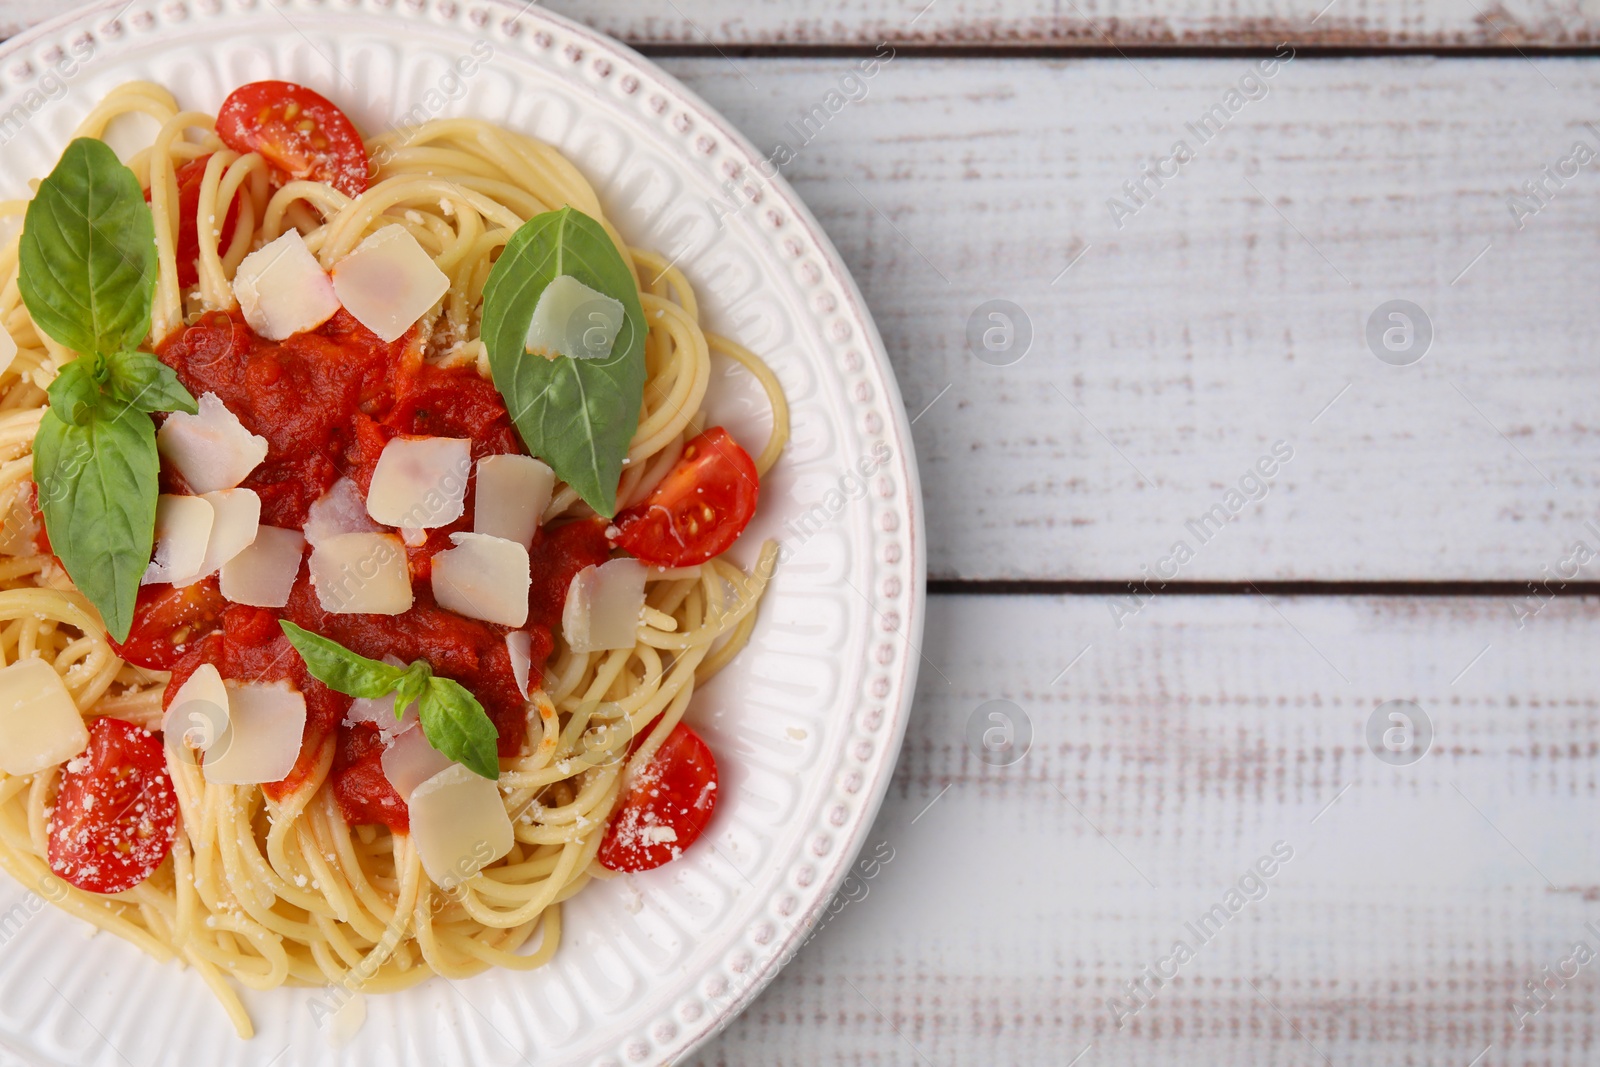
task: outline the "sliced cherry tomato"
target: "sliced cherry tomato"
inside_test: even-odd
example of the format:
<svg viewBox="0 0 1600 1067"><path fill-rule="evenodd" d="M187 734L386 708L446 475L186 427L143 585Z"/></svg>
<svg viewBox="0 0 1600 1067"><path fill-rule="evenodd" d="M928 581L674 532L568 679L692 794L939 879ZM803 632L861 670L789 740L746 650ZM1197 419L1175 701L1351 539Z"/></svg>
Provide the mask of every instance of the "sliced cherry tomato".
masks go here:
<svg viewBox="0 0 1600 1067"><path fill-rule="evenodd" d="M175 837L179 805L167 769L161 737L127 721L102 717L91 724L88 749L67 764L49 821L48 860L53 871L70 884L91 892L107 894L129 890L149 876L168 855Z"/></svg>
<svg viewBox="0 0 1600 1067"><path fill-rule="evenodd" d="M691 566L706 562L731 546L749 522L756 509L760 484L754 462L722 427L713 427L689 441L677 463L644 501L617 515L615 542L644 563L666 567Z"/></svg>
<svg viewBox="0 0 1600 1067"><path fill-rule="evenodd" d="M354 198L368 187L369 157L359 132L339 108L321 95L302 86L283 81L264 81L245 84L229 95L216 116L216 133L227 146L242 153L258 152L284 177L323 182Z"/></svg>
<svg viewBox="0 0 1600 1067"><path fill-rule="evenodd" d="M137 666L157 670L171 670L192 645L220 626L222 614L228 604L221 595L217 578L213 576L185 587L157 584L141 587L136 601L132 623L127 641L111 643L122 659Z"/></svg>
<svg viewBox="0 0 1600 1067"><path fill-rule="evenodd" d="M202 184L207 164L212 156L208 155L194 160L177 169L179 232L175 249L179 286L187 288L198 283L198 260L200 253L198 230L198 211ZM230 205L223 224L219 240L220 248L226 250L233 239L238 217L238 202L236 198ZM148 189L144 195L147 202L152 198Z"/></svg>
<svg viewBox="0 0 1600 1067"><path fill-rule="evenodd" d="M687 726L679 723L667 737L643 771L638 774L613 815L597 856L602 865L612 870L634 872L649 870L675 859L700 836L708 824L716 807L717 773L714 758L703 740Z"/></svg>

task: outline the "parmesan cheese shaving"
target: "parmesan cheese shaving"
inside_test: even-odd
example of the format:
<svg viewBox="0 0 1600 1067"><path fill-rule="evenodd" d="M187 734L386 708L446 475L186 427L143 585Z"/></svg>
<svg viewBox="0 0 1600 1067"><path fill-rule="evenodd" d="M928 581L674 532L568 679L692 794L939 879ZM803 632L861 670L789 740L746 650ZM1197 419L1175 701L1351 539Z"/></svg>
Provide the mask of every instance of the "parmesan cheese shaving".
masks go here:
<svg viewBox="0 0 1600 1067"><path fill-rule="evenodd" d="M202 497L167 494L160 494L156 508L154 560L149 564L140 584L168 582L179 585L190 584L199 577L215 518L215 511L211 503Z"/></svg>
<svg viewBox="0 0 1600 1067"><path fill-rule="evenodd" d="M570 648L575 652L583 653L633 647L643 607L646 572L644 565L633 559L624 558L582 568L568 587L563 613L563 633Z"/></svg>
<svg viewBox="0 0 1600 1067"><path fill-rule="evenodd" d="M247 430L215 394L202 393L197 402L197 415L175 412L168 414L157 434L157 446L161 458L175 468L194 493L204 493L237 487L265 458L269 449L266 439Z"/></svg>
<svg viewBox="0 0 1600 1067"><path fill-rule="evenodd" d="M233 282L233 290L248 324L259 335L270 340L281 341L295 334L315 329L339 310L339 300L332 282L307 247L298 231L289 229L274 240L248 255L239 263Z"/></svg>
<svg viewBox="0 0 1600 1067"><path fill-rule="evenodd" d="M50 663L38 658L27 658L0 669L0 769L10 775L29 775L59 763L80 753L88 745L88 732L75 701L60 675Z"/></svg>
<svg viewBox="0 0 1600 1067"><path fill-rule="evenodd" d="M227 683L227 727L206 749L203 772L208 781L219 784L259 784L280 781L289 774L298 758L306 723L305 697L286 682L263 683L237 683L231 681Z"/></svg>
<svg viewBox="0 0 1600 1067"><path fill-rule="evenodd" d="M412 530L421 530L447 525L462 516L470 465L470 440L464 438L402 437L391 439L385 446L374 469L366 501L366 509L371 518L384 525Z"/></svg>
<svg viewBox="0 0 1600 1067"><path fill-rule="evenodd" d="M473 773L462 765L451 765L415 787L409 800L411 836L428 876L446 890L475 875L479 870L508 853L514 843L513 830L496 783Z"/></svg>

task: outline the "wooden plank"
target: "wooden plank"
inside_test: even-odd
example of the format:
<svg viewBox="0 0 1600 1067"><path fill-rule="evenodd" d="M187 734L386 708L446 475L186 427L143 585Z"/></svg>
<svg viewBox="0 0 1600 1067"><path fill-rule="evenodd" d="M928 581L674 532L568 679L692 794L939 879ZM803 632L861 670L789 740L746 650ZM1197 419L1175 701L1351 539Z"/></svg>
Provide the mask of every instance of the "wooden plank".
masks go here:
<svg viewBox="0 0 1600 1067"><path fill-rule="evenodd" d="M553 0L544 6L631 43L658 48L870 46L884 40L915 47L1085 48L1099 50L1186 47L1271 47L1288 40L1302 47L1365 48L1573 48L1600 43L1600 17L1590 6L1553 0L1465 3L1449 0L1194 0L1168 4L1155 0L933 0L905 0L887 5L869 0L706 0L690 5L662 5L651 0ZM75 6L75 0L0 0L0 36Z"/></svg>
<svg viewBox="0 0 1600 1067"><path fill-rule="evenodd" d="M852 61L675 60L667 63L765 150L794 153L784 171L838 245L872 308L893 357L915 434L927 502L931 575L944 578L1249 580L1537 579L1560 572L1576 540L1600 554L1593 493L1599 488L1600 258L1595 256L1600 180L1583 168L1534 215L1513 216L1508 200L1581 143L1600 149L1591 117L1600 68L1576 59L1536 60L1293 60L1263 79L1250 61L891 61L825 124L803 118L852 72ZM968 350L970 317L991 299L1018 304L1031 322L1032 349L1014 366L993 366ZM1397 298L1425 308L1435 337L1424 359L1407 367L1380 361L1367 341L1368 320ZM1197 124L1254 74L1220 132L1197 137ZM1158 189L1141 175L1145 165L1178 172ZM1166 162L1180 140L1194 153L1189 163ZM1143 205L1124 186L1146 180Z"/></svg>
<svg viewBox="0 0 1600 1067"><path fill-rule="evenodd" d="M1517 220L1507 201L1581 141L1600 146L1586 109L1600 76L1586 61L1541 57L1530 60L1289 60L1264 78L1251 60L955 61L892 59L861 80L857 60L676 59L667 62L768 152L782 143L795 155L784 169L835 239L873 306L898 369L924 471L932 576L945 579L1252 580L1540 580L1562 572L1577 540L1600 551L1590 500L1600 478L1592 402L1600 376L1592 167L1578 172L1537 215ZM1380 363L1363 337L1370 316L1396 298L1425 307L1438 336L1426 358L1409 368ZM1027 311L1035 341L1019 364L993 367L968 353L966 327L980 303L1008 299ZM1164 160L1181 138L1196 155L1157 191L1140 168ZM1140 180L1154 195L1143 205L1123 188ZM1191 130L1207 116L1222 131L1203 140Z"/></svg>
<svg viewBox="0 0 1600 1067"><path fill-rule="evenodd" d="M1600 633L1600 603L1560 601L1518 632L1503 602L1463 599L1160 597L1119 632L1099 598L933 597L917 704L889 797L862 857L867 865L838 914L696 1064L1014 1064L1400 1067L1413 1064L1582 1065L1595 1063L1600 988L1586 966L1537 1013L1524 984L1570 957L1576 940L1600 953L1600 826L1594 818L1600 762L1600 709L1589 664ZM1407 766L1384 763L1368 748L1365 725L1376 707L1395 698L1419 704L1436 730L1429 752ZM993 699L1013 701L1032 721L1032 751L1010 767L981 763L965 738L974 711ZM1108 1007L1149 966L1177 974L1134 1013ZM1267 878L1245 878L1277 842L1294 854ZM1190 962L1163 964L1180 939L1195 950ZM1219 903L1225 917L1190 930Z"/></svg>
<svg viewBox="0 0 1600 1067"><path fill-rule="evenodd" d="M552 0L547 6L631 42L655 46L870 45L883 40L914 46L1122 48L1177 47L1271 47L1287 40L1306 47L1566 47L1592 45L1600 38L1600 26L1595 9L1549 0L1513 0L1509 3L1459 3L1449 0L1205 0L1169 4L1153 0L937 0L900 0L889 5L868 0L814 0L800 5L789 0L709 0L681 7L644 0Z"/></svg>

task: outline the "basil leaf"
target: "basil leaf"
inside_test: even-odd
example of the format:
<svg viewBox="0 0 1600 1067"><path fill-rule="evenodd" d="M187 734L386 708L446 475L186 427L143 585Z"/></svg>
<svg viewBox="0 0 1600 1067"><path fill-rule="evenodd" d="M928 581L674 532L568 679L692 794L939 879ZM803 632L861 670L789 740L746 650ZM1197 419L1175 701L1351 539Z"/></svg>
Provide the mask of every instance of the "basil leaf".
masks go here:
<svg viewBox="0 0 1600 1067"><path fill-rule="evenodd" d="M310 673L332 689L353 697L375 699L390 693L406 671L382 662L361 656L326 638L310 632L286 620L280 620L281 628L305 662Z"/></svg>
<svg viewBox="0 0 1600 1067"><path fill-rule="evenodd" d="M150 412L173 409L196 411L195 401L170 370L149 354L130 351L148 335L158 266L153 221L137 178L102 141L74 139L27 207L19 249L19 289L30 314L40 330L81 357L64 365L48 391L50 403L35 440L33 466L48 535L75 585L99 610L113 639L126 640L141 579L151 559L160 466Z"/></svg>
<svg viewBox="0 0 1600 1067"><path fill-rule="evenodd" d="M158 266L153 221L138 180L103 141L81 137L70 143L56 167L43 181L27 208L19 252L21 296L35 324L57 342L81 354L108 354L137 346L149 332Z"/></svg>
<svg viewBox="0 0 1600 1067"><path fill-rule="evenodd" d="M411 665L397 682L395 688L396 695L395 712L397 718L403 717L406 708L420 700L427 691L429 681L432 677L431 669L427 663L419 660Z"/></svg>
<svg viewBox="0 0 1600 1067"><path fill-rule="evenodd" d="M43 416L33 449L34 478L40 487L40 504L51 545L79 590L97 607L113 639L127 640L140 581L151 559L160 467L152 419L145 413L126 409L116 413L97 408L82 426L66 422L52 407Z"/></svg>
<svg viewBox="0 0 1600 1067"><path fill-rule="evenodd" d="M95 372L96 357L87 356L65 363L47 390L50 408L64 421L75 426L85 426L102 405L102 390Z"/></svg>
<svg viewBox="0 0 1600 1067"><path fill-rule="evenodd" d="M420 724L429 743L442 754L464 765L480 776L492 780L498 780L497 730L479 701L459 683L446 678L432 677L419 704Z"/></svg>
<svg viewBox="0 0 1600 1067"><path fill-rule="evenodd" d="M105 390L113 402L149 413L164 411L183 411L190 414L197 414L197 402L171 368L149 353L134 351L123 351L109 354L105 360L110 374Z"/></svg>
<svg viewBox="0 0 1600 1067"><path fill-rule="evenodd" d="M493 379L529 452L547 461L559 477L599 514L610 518L616 511L616 490L629 443L637 428L645 378L644 345L647 328L633 273L600 223L569 207L529 219L510 239L486 281L480 335L487 347ZM538 299L550 281L564 273L623 304L625 319L607 359L546 358L525 353L524 342Z"/></svg>
<svg viewBox="0 0 1600 1067"><path fill-rule="evenodd" d="M327 638L314 634L287 620L280 620L280 627L306 663L311 674L332 689L354 697L376 699L394 691L397 717L413 702L418 703L419 720L426 739L439 752L484 777L495 781L499 775L497 754L498 732L482 705L468 690L453 680L433 676L430 666L420 659L404 669L364 657Z"/></svg>

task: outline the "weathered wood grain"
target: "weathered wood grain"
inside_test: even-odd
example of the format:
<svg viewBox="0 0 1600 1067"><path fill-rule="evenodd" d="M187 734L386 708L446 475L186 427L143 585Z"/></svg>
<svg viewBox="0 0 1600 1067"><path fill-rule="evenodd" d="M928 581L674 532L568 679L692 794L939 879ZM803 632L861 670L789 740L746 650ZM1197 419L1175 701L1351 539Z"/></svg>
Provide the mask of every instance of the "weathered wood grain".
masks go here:
<svg viewBox="0 0 1600 1067"><path fill-rule="evenodd" d="M1600 262L1600 177L1583 167L1532 217L1514 218L1509 199L1581 143L1600 151L1600 67L1575 59L1450 60L1292 60L1244 87L1254 93L1206 144L1191 128L1257 70L1249 61L891 61L857 84L851 62L694 59L667 63L765 150L794 153L784 171L842 251L886 338L911 415L927 501L931 575L952 578L1205 579L1538 579L1556 573L1578 539L1600 554L1596 493L1600 480ZM1436 335L1424 359L1408 367L1380 362L1365 337L1369 317L1394 298L1424 307ZM990 366L967 349L968 316L994 299L1015 302L1032 322L1032 349L1013 366ZM1179 173L1138 201L1124 189L1153 164ZM842 84L862 97L820 123L811 110ZM1180 140L1195 154L1187 164L1165 163ZM1194 557L1162 565L1181 541ZM1274 443L1293 458L1273 467Z"/></svg>
<svg viewBox="0 0 1600 1067"><path fill-rule="evenodd" d="M1199 47L1271 47L1287 39L1303 46L1347 48L1574 48L1600 45L1600 12L1575 0L1398 0L1193 0L1168 4L1157 0L902 0L887 4L866 0L703 0L697 3L663 4L650 0L554 0L545 6L631 43L659 48L869 46L883 40L921 47L1081 48L1098 50ZM74 6L72 0L0 0L0 36Z"/></svg>
<svg viewBox="0 0 1600 1067"><path fill-rule="evenodd" d="M677 5L641 0L555 0L547 6L628 41L659 46L868 45L884 40L924 46L1062 46L1100 49L1181 46L1272 46L1284 41L1335 47L1566 47L1588 45L1600 40L1600 14L1586 5L1538 0L1506 3L1441 0L1335 0L1193 0L1183 3L1137 0L902 0L887 4L864 0L815 0L802 4L778 0L723 0Z"/></svg>
<svg viewBox="0 0 1600 1067"><path fill-rule="evenodd" d="M894 856L852 890L849 902L697 1064L712 1065L1066 1064L1088 1046L1077 1067L1226 1064L1232 1067L1450 1065L1496 1066L1581 1067L1600 1058L1600 989L1590 963L1531 1018L1509 1006L1580 941L1600 953L1600 841L1600 702L1594 693L1591 649L1600 637L1600 603L1555 603L1519 631L1505 602L1471 599L1265 599L1252 597L1159 597L1119 631L1099 598L933 598L916 709L890 794L862 860ZM1414 700L1437 731L1428 753L1408 767L1382 763L1366 746L1366 722L1380 702ZM964 737L973 710L992 699L1012 700L1032 720L1032 751L1009 768L980 763ZM1294 854L1204 945L1188 929L1281 840ZM1185 938L1197 952L1120 1030L1108 1002Z"/></svg>

